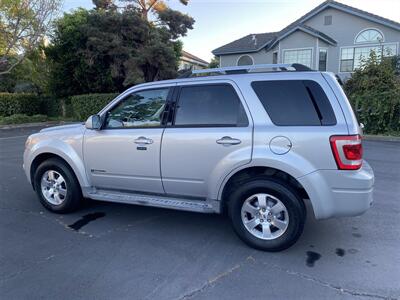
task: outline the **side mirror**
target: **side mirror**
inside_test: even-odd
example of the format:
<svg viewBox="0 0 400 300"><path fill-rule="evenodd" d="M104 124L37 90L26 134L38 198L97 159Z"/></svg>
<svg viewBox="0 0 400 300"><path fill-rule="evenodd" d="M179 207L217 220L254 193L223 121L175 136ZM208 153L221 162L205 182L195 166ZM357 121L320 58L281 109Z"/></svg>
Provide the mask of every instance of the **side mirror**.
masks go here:
<svg viewBox="0 0 400 300"><path fill-rule="evenodd" d="M100 130L102 123L101 125L101 120L99 115L93 115L89 117L85 123L85 127L88 129L95 130Z"/></svg>

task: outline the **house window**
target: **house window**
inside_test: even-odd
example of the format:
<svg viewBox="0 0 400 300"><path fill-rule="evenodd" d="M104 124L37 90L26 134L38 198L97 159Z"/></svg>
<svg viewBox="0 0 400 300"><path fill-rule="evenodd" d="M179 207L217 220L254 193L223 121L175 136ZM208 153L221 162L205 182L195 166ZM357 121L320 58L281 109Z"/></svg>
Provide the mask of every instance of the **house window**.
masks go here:
<svg viewBox="0 0 400 300"><path fill-rule="evenodd" d="M302 64L311 68L312 62L312 49L301 49L299 50L284 50L284 54L283 61L286 64L290 64L297 63Z"/></svg>
<svg viewBox="0 0 400 300"><path fill-rule="evenodd" d="M340 72L349 72L353 71L354 55L354 48L343 48L341 51Z"/></svg>
<svg viewBox="0 0 400 300"><path fill-rule="evenodd" d="M384 41L384 39L382 33L377 30L373 29L368 29L363 31L358 34L355 40L355 43L380 43Z"/></svg>
<svg viewBox="0 0 400 300"><path fill-rule="evenodd" d="M250 55L243 55L238 59L237 64L238 66L251 65L253 65L254 64L253 59Z"/></svg>
<svg viewBox="0 0 400 300"><path fill-rule="evenodd" d="M327 49L319 49L319 71L326 71L327 69Z"/></svg>
<svg viewBox="0 0 400 300"><path fill-rule="evenodd" d="M361 67L363 60L368 59L372 51L374 51L379 61L383 57L389 57L397 55L397 44L385 44L385 45L381 45L362 47L350 47L342 48L341 51L340 68L340 72L351 72L360 67Z"/></svg>
<svg viewBox="0 0 400 300"><path fill-rule="evenodd" d="M324 25L331 25L332 23L332 16L330 15L326 16L324 18Z"/></svg>
<svg viewBox="0 0 400 300"><path fill-rule="evenodd" d="M277 64L278 62L278 52L276 51L274 52L273 53L273 59L272 60L273 64Z"/></svg>

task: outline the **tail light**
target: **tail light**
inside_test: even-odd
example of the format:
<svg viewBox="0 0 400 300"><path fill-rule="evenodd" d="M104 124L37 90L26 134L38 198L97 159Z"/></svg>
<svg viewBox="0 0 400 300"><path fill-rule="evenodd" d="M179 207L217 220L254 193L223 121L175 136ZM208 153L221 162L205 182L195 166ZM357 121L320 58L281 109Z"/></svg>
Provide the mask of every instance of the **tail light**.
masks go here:
<svg viewBox="0 0 400 300"><path fill-rule="evenodd" d="M348 136L330 136L330 142L334 157L336 161L338 168L342 170L356 170L361 168L362 164L363 149L362 148L361 135L350 135Z"/></svg>

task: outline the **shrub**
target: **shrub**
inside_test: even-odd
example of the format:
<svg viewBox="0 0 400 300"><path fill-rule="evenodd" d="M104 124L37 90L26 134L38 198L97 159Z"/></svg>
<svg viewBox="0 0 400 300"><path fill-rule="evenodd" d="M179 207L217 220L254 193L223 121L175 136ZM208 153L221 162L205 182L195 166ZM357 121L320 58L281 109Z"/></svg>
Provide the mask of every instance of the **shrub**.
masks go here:
<svg viewBox="0 0 400 300"><path fill-rule="evenodd" d="M379 60L376 55L372 52L370 58L364 61L361 68L355 71L352 78L345 82L345 90L352 105L359 121L365 125L364 132L372 134L400 134L400 79L396 74L396 67L390 59Z"/></svg>
<svg viewBox="0 0 400 300"><path fill-rule="evenodd" d="M61 116L63 115L63 111L64 99L61 99L49 96L42 96L41 99L40 108L40 112L41 114L46 115L50 117L56 117Z"/></svg>
<svg viewBox="0 0 400 300"><path fill-rule="evenodd" d="M37 114L35 115L29 116L25 114L12 114L14 115L4 117L0 117L0 125L11 124L31 123L38 122L43 122L48 120L46 119L48 119L46 115Z"/></svg>
<svg viewBox="0 0 400 300"><path fill-rule="evenodd" d="M113 93L111 94L89 94L73 96L71 98L71 103L74 116L79 120L85 121L90 115L98 113L102 108L118 95Z"/></svg>
<svg viewBox="0 0 400 300"><path fill-rule="evenodd" d="M32 115L41 113L42 102L42 98L34 94L24 93L0 93L0 116L8 116L16 114L21 114Z"/></svg>

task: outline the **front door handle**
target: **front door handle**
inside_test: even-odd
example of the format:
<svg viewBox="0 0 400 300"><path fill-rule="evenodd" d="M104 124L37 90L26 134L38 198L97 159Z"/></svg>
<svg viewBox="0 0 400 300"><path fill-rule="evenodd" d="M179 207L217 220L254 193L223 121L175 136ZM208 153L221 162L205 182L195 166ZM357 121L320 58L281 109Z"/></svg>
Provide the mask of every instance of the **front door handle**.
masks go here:
<svg viewBox="0 0 400 300"><path fill-rule="evenodd" d="M153 140L142 136L138 138L133 141L137 144L146 144L146 145L154 143L153 142Z"/></svg>
<svg viewBox="0 0 400 300"><path fill-rule="evenodd" d="M241 143L241 140L229 137L230 136L226 136L222 137L223 138L217 140L216 142L217 144L228 145L236 145Z"/></svg>

